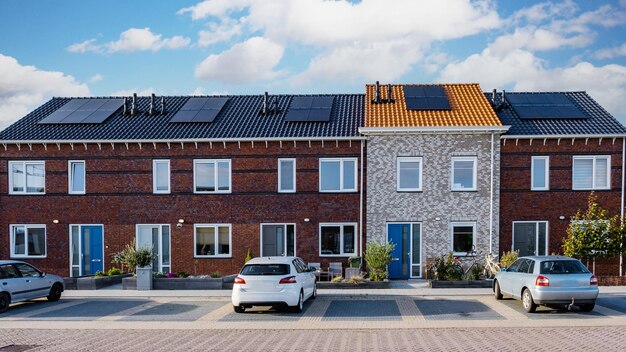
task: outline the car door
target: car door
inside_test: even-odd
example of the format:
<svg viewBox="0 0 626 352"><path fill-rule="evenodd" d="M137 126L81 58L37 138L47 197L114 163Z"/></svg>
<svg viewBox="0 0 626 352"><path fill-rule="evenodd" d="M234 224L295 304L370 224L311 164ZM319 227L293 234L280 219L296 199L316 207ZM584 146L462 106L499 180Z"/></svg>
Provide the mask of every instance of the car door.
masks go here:
<svg viewBox="0 0 626 352"><path fill-rule="evenodd" d="M507 294L511 295L513 291L513 286L512 281L515 280L515 274L517 269L523 260L518 259L505 270L507 271L502 272L500 276L499 283L501 291Z"/></svg>
<svg viewBox="0 0 626 352"><path fill-rule="evenodd" d="M532 260L526 259L520 259L520 265L516 269L515 273L512 274L513 278L510 280L511 284L511 290L512 290L510 294L516 297L521 297L521 291L524 286L528 276L528 271Z"/></svg>
<svg viewBox="0 0 626 352"><path fill-rule="evenodd" d="M30 299L37 298L48 295L51 286L40 271L29 265L24 263L19 263L14 265L19 271L22 277L24 284L23 291L24 295L24 299Z"/></svg>
<svg viewBox="0 0 626 352"><path fill-rule="evenodd" d="M13 302L19 301L23 300L25 288L24 281L19 272L14 266L13 264L5 264L0 267L3 273L4 278L0 280L0 285L2 286L2 290L5 291L10 292L11 297Z"/></svg>
<svg viewBox="0 0 626 352"><path fill-rule="evenodd" d="M305 269L305 265L298 259L294 259L293 262L293 266L295 267L296 271L296 277L297 275L296 281L301 283L305 298L306 296L307 298L310 293L309 292L309 284L307 274L308 273Z"/></svg>

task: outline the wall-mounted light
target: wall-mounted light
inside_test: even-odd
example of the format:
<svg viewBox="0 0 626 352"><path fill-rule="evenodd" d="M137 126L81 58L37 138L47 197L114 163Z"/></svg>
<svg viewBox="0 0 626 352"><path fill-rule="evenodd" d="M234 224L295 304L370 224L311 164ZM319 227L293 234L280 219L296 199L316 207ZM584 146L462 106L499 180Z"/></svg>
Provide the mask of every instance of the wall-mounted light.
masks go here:
<svg viewBox="0 0 626 352"><path fill-rule="evenodd" d="M177 224L176 227L178 228L182 228L184 221L184 219L179 219Z"/></svg>
<svg viewBox="0 0 626 352"><path fill-rule="evenodd" d="M304 222L310 222L310 219L308 218L304 218Z"/></svg>
<svg viewBox="0 0 626 352"><path fill-rule="evenodd" d="M559 217L560 220L565 220L565 216L562 215L560 216Z"/></svg>
<svg viewBox="0 0 626 352"><path fill-rule="evenodd" d="M435 217L436 222L437 221L440 221L442 219L439 217Z"/></svg>
<svg viewBox="0 0 626 352"><path fill-rule="evenodd" d="M53 222L54 224L58 224L59 222L59 220L58 219L54 219Z"/></svg>

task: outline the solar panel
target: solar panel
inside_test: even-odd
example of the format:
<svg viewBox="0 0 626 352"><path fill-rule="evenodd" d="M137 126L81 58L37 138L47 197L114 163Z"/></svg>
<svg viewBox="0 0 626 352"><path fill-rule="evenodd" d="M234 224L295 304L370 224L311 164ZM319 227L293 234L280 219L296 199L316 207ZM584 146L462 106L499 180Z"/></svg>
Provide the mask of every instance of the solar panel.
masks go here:
<svg viewBox="0 0 626 352"><path fill-rule="evenodd" d="M106 99L92 98L90 99L73 99L39 122L42 124L77 124L81 123L96 124L102 123L123 105L123 99Z"/></svg>
<svg viewBox="0 0 626 352"><path fill-rule="evenodd" d="M443 86L438 86L403 86L406 106L408 110L450 110L451 108Z"/></svg>
<svg viewBox="0 0 626 352"><path fill-rule="evenodd" d="M186 103L181 108L172 118L169 122L176 123L206 123L213 122L228 100L228 97L206 97L198 98L194 97L188 99Z"/></svg>
<svg viewBox="0 0 626 352"><path fill-rule="evenodd" d="M506 100L516 113L521 119L583 119L588 117L563 93L536 93L528 94L514 93L506 95Z"/></svg>
<svg viewBox="0 0 626 352"><path fill-rule="evenodd" d="M302 97L293 97L289 109L285 118L286 121L297 122L329 122L332 110L332 106L334 101L334 96L304 96Z"/></svg>

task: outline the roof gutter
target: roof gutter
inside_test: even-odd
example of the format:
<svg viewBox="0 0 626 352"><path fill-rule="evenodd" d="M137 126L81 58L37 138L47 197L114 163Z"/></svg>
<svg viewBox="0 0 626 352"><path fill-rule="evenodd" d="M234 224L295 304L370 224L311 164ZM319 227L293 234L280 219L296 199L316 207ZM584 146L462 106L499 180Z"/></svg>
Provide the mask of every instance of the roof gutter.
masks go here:
<svg viewBox="0 0 626 352"><path fill-rule="evenodd" d="M212 142L218 143L225 142L243 142L288 141L326 141L330 140L335 141L346 141L350 140L355 141L364 140L367 138L360 136L356 136L352 137L294 137L242 138L203 139L118 139L86 140L0 140L0 144L40 144L87 143L166 143L189 143Z"/></svg>
<svg viewBox="0 0 626 352"><path fill-rule="evenodd" d="M359 132L364 135L387 135L410 134L434 134L443 133L454 134L477 133L483 133L487 134L494 133L505 133L511 126L420 126L418 127L360 127Z"/></svg>
<svg viewBox="0 0 626 352"><path fill-rule="evenodd" d="M553 139L584 138L625 138L626 134L579 134L575 135L574 133L569 135L503 135L499 138L504 139Z"/></svg>

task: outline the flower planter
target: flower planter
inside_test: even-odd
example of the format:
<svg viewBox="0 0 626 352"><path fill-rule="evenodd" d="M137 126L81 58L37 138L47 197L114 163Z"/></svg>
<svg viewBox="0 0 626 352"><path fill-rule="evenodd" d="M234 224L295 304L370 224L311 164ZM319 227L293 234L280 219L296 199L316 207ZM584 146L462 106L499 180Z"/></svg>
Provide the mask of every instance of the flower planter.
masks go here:
<svg viewBox="0 0 626 352"><path fill-rule="evenodd" d="M153 290L153 285L152 268L150 267L136 267L136 290Z"/></svg>
<svg viewBox="0 0 626 352"><path fill-rule="evenodd" d="M325 282L317 281L317 289L384 289L389 288L390 283L388 280L382 281L372 281L366 280L360 283L355 284L344 282L335 283L331 282Z"/></svg>
<svg viewBox="0 0 626 352"><path fill-rule="evenodd" d="M113 285L122 283L123 278L132 276L132 274L127 273L125 274L116 275L108 276L104 276L100 277L92 276L72 277L64 278L65 288L67 290L95 290L99 289Z"/></svg>
<svg viewBox="0 0 626 352"><path fill-rule="evenodd" d="M460 280L452 281L434 280L430 280L429 284L431 288L491 288L494 280L488 279L486 280Z"/></svg>
<svg viewBox="0 0 626 352"><path fill-rule="evenodd" d="M221 278L152 278L152 289L157 290L206 290L225 289L232 288L232 283L235 279L228 276ZM133 277L127 277L129 278L124 278L122 282L124 290L132 290L137 289L137 279Z"/></svg>

